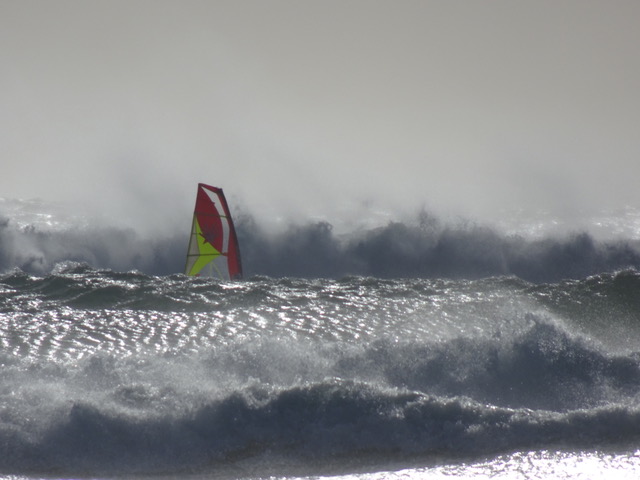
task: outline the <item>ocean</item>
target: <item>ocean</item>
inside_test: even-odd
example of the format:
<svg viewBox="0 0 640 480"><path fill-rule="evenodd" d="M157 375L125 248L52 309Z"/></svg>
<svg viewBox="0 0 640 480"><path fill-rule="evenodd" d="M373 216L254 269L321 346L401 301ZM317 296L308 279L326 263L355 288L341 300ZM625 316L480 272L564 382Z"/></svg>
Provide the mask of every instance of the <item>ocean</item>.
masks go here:
<svg viewBox="0 0 640 480"><path fill-rule="evenodd" d="M548 236L526 239L476 227L439 228L393 223L338 248L327 249L336 236L325 223L295 230L301 239L284 251L269 243L260 264L256 239L249 227L239 227L247 275L243 281L222 282L141 268L154 257L121 256L100 257L88 245L81 258L63 259L97 231L71 234L67 226L25 226L6 214L1 230L0 283L0 478L193 479L491 479L639 478L640 466L640 268L636 239L602 241L587 233L555 240ZM383 265L397 255L386 270L372 260L376 251ZM156 264L172 267L156 249ZM119 245L124 250L145 243L138 240ZM106 238L136 239L114 234Z"/></svg>

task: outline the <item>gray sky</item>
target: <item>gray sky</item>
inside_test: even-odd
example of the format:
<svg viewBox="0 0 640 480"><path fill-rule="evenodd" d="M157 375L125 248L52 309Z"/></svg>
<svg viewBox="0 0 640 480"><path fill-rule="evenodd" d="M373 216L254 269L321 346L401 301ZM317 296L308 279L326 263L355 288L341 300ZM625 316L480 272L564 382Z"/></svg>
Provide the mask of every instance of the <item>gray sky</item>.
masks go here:
<svg viewBox="0 0 640 480"><path fill-rule="evenodd" d="M0 197L45 199L87 204L128 220L159 224L179 218L192 207L197 181L222 186L232 199L257 214L332 218L342 212L366 208L394 211L427 208L495 218L503 208L540 208L570 214L576 210L640 206L640 54L640 2L635 0L435 1L324 0L320 1L139 1L0 0Z"/></svg>

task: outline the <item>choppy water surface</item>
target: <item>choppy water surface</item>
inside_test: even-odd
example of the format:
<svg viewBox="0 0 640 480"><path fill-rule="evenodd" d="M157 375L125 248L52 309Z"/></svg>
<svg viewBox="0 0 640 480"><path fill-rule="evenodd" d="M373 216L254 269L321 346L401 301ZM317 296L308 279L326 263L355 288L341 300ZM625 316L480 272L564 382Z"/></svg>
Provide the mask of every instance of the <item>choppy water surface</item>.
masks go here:
<svg viewBox="0 0 640 480"><path fill-rule="evenodd" d="M510 276L477 280L386 280L362 277L322 280L256 278L236 283L96 270L80 264L63 264L44 277L14 271L0 276L0 473L21 476L170 476L225 477L352 475L376 478L465 476L479 479L510 472L536 478L569 478L572 471L586 466L631 475L640 472L636 452L640 438L639 298L640 274L632 270L551 284L531 284Z"/></svg>

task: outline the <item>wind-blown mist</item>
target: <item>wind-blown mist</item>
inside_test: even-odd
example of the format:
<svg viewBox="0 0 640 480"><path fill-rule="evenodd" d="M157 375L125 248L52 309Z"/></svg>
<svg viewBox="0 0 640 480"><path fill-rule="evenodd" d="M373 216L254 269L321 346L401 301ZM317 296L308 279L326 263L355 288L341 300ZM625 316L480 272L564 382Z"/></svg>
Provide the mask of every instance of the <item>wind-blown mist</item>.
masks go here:
<svg viewBox="0 0 640 480"><path fill-rule="evenodd" d="M263 275L275 277L340 277L350 275L390 278L414 277L429 278L475 278L503 275L514 275L529 281L544 282L570 278L580 278L597 273L628 268L640 268L640 242L636 240L617 240L599 241L587 232L535 239L501 233L496 229L468 222L449 224L423 212L412 221L391 221L386 226L339 235L328 222L293 223L278 232L265 231L250 214L242 214L236 220L245 276ZM188 232L160 237L126 228L69 223L55 228L36 221L29 224L6 216L0 218L0 272L18 268L30 273L47 274L57 263L71 261L86 263L95 268L106 268L118 271L137 270L150 274L163 275L183 272Z"/></svg>
<svg viewBox="0 0 640 480"><path fill-rule="evenodd" d="M305 225L292 225L286 231L267 239L250 219L240 222L239 234L246 268L250 273L276 276L337 277L347 275L359 275L380 277L473 278L501 275L514 275L529 281L552 281L567 278L580 278L603 271L640 267L640 244L636 241L597 242L589 233L578 233L558 239L552 238L533 240L518 236L503 235L491 228L475 225L441 226L437 220L423 218L413 223L403 222L392 222L385 226L342 238L337 237L329 223L322 222Z"/></svg>
<svg viewBox="0 0 640 480"><path fill-rule="evenodd" d="M97 268L107 268L120 271L129 270L139 270L154 274L167 274L181 271L184 260L183 238L166 238L159 240L145 239L132 230L104 227L94 227L83 229L48 231L37 227L17 228L8 219L0 219L0 270L5 271L12 268L18 268L27 272L40 274L49 272L57 263L69 261L86 263Z"/></svg>

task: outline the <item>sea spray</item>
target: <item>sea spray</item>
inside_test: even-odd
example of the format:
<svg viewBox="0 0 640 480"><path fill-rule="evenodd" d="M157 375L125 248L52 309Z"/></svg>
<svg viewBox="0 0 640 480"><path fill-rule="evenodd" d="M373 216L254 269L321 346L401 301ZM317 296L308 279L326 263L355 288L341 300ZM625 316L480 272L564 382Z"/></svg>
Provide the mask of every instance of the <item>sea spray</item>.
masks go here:
<svg viewBox="0 0 640 480"><path fill-rule="evenodd" d="M264 275L273 278L341 278L345 276L369 276L377 278L425 278L476 279L494 276L515 276L530 282L546 283L626 269L640 269L640 234L628 225L640 225L640 215L636 210L621 218L598 219L598 223L607 225L608 236L587 227L580 230L562 229L542 235L538 232L531 233L526 225L515 230L510 226L488 225L469 220L445 220L423 211L413 217L389 218L387 223L353 231L336 232L331 223L324 221L286 223L277 229L263 227L250 213L241 213L235 220L245 277ZM189 225L168 225L152 232L120 226L105 219L70 215L60 206L51 214L42 203L13 200L0 204L0 273L17 268L29 273L46 276L58 263L73 261L116 271L137 270L146 274L169 275L184 271L189 237ZM185 220L190 218L191 212L185 212Z"/></svg>

